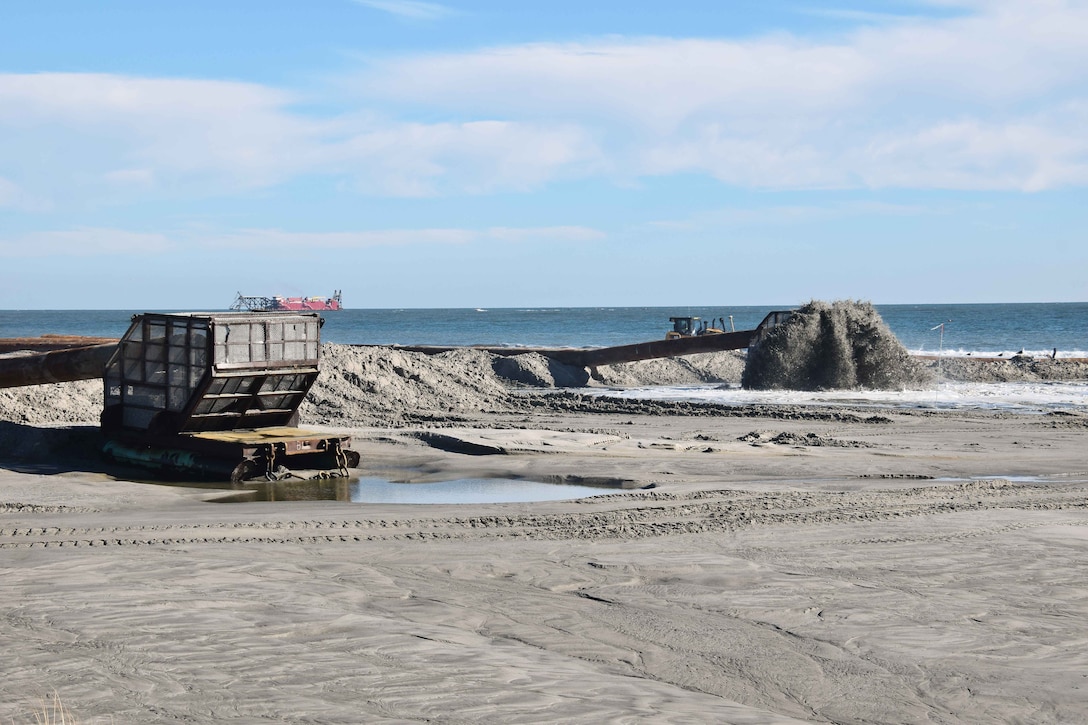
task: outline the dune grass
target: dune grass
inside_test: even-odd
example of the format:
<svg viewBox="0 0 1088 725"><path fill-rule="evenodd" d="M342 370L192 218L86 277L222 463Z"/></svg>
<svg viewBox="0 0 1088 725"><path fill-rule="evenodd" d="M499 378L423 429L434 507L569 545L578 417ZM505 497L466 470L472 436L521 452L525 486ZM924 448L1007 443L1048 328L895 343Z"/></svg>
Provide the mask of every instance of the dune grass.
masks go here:
<svg viewBox="0 0 1088 725"><path fill-rule="evenodd" d="M37 707L30 712L27 719L22 722L33 723L35 725L78 725L79 721L73 716L70 710L61 699L58 692L54 691L51 696L42 696L39 700ZM20 721L12 717L10 725L19 725Z"/></svg>

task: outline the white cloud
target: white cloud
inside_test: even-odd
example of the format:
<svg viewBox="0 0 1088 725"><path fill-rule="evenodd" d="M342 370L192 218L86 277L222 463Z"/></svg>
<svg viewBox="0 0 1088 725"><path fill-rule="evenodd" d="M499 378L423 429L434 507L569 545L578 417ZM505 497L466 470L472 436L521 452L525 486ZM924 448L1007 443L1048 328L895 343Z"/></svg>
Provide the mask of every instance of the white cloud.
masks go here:
<svg viewBox="0 0 1088 725"><path fill-rule="evenodd" d="M495 227L486 231L486 236L497 240L515 242L581 242L598 241L606 238L607 234L599 230L578 226L558 226L559 227L523 228Z"/></svg>
<svg viewBox="0 0 1088 725"><path fill-rule="evenodd" d="M0 177L0 207L10 206L14 206L18 197L22 194L18 186L9 180Z"/></svg>
<svg viewBox="0 0 1088 725"><path fill-rule="evenodd" d="M458 113L581 125L599 139L603 161L595 168L631 178L689 172L707 173L731 184L770 188L885 186L1033 190L1082 183L1088 162L1066 110L1088 97L1088 5L1056 1L1039 3L993 2L962 5L963 13L952 17L891 19L832 40L813 41L785 34L747 40L645 38L512 46L467 53L414 56L377 62L358 78L356 88L367 97ZM920 155L888 153L889 149L913 147ZM992 142L975 140L970 128ZM951 127L965 130L957 139Z"/></svg>
<svg viewBox="0 0 1088 725"><path fill-rule="evenodd" d="M143 233L111 228L79 228L71 230L33 232L20 235L0 236L0 258L25 257L86 257L106 255L151 255L175 252L180 249L196 247L217 250L254 250L271 253L299 250L333 249L340 250L427 245L463 245L492 241L519 243L588 242L604 239L607 235L600 230L579 226L553 226L547 227L439 228L411 228L331 232L290 231L272 228L258 228L216 232Z"/></svg>
<svg viewBox="0 0 1088 725"><path fill-rule="evenodd" d="M354 173L358 187L368 193L402 196L427 196L442 192L482 193L499 189L525 190L566 174L584 174L602 161L600 151L584 130L573 125L551 126L512 122L479 121L466 123L396 124L367 130L345 139L339 147L340 165L347 174L366 168L367 173Z"/></svg>
<svg viewBox="0 0 1088 725"><path fill-rule="evenodd" d="M871 24L881 24L916 19L917 16L884 12L866 11L830 8L798 8L797 12L816 17L822 17Z"/></svg>
<svg viewBox="0 0 1088 725"><path fill-rule="evenodd" d="M687 39L608 40L573 44L535 44L491 49L474 53L411 57L378 63L358 83L365 94L447 108L494 114L621 121L663 134L694 118L721 118L736 114L740 119L781 111L785 99L797 110L835 108L846 102L871 73L864 58L849 46L808 45L786 36L745 42Z"/></svg>
<svg viewBox="0 0 1088 725"><path fill-rule="evenodd" d="M949 189L1016 189L1030 192L1066 186L1088 185L1088 139L1083 132L1088 114L1081 112L1022 118L1002 123L985 123L971 119L939 123L910 134L874 138L856 165L872 186L933 186Z"/></svg>
<svg viewBox="0 0 1088 725"><path fill-rule="evenodd" d="M908 19L878 27L865 27L836 39L815 41L784 33L746 40L649 38L621 38L573 43L542 43L492 48L475 52L417 55L377 62L358 80L358 87L369 94L447 108L583 117L615 117L660 130L691 120L749 119L786 113L864 111L908 92L910 103L928 99L944 102L1023 101L1073 83L1083 90L1088 59L1088 6L1081 2L990 2L971 15L934 19Z"/></svg>
<svg viewBox="0 0 1088 725"><path fill-rule="evenodd" d="M319 174L348 177L360 190L377 195L428 195L438 193L477 193L499 188L527 189L564 174L581 173L600 156L585 130L575 125L488 120L423 124L395 121L366 112L319 119L294 110L295 96L255 84L189 80L135 78L97 74L0 75L0 169L23 167L26 184L38 183L43 193L96 196L126 188L164 193L209 195L274 185L302 175ZM40 158L56 158L55 149L67 146L62 169L41 167Z"/></svg>
<svg viewBox="0 0 1088 725"><path fill-rule="evenodd" d="M286 111L293 97L283 92L254 84L216 81L138 78L101 74L45 73L20 75L0 73L0 124L10 143L0 162L18 160L22 153L41 154L15 145L23 138L30 144L71 147L62 178L86 178L89 185L120 168L139 168L171 185L198 182L222 189L265 185L281 181L307 167L319 129L313 121Z"/></svg>
<svg viewBox="0 0 1088 725"><path fill-rule="evenodd" d="M80 228L66 231L43 231L6 237L0 235L0 257L88 257L106 255L149 255L169 251L175 247L164 234L133 232L119 229L101 228Z"/></svg>
<svg viewBox="0 0 1088 725"><path fill-rule="evenodd" d="M452 14L451 10L447 7L439 4L414 0L353 0L358 4L398 16L416 20L435 20Z"/></svg>
<svg viewBox="0 0 1088 725"><path fill-rule="evenodd" d="M457 228L436 228L371 230L348 232L295 232L276 229L248 229L235 232L202 236L198 241L199 245L219 249L256 249L270 251L297 249L359 249L373 247L446 244L462 245L488 240L519 242L588 241L604 238L605 234L595 229L573 226L535 228L510 228L500 227L485 229Z"/></svg>
<svg viewBox="0 0 1088 725"><path fill-rule="evenodd" d="M127 169L119 169L105 173L103 179L109 183L127 186L140 186L147 187L155 185L155 179L154 170L147 168L131 168Z"/></svg>
<svg viewBox="0 0 1088 725"><path fill-rule="evenodd" d="M873 201L848 201L809 205L781 205L738 207L725 207L700 212L685 218L659 220L645 224L649 229L682 232L730 230L745 226L774 227L810 224L841 219L867 217L909 217L947 214L954 210L944 205L925 206L914 204L901 204Z"/></svg>
<svg viewBox="0 0 1088 725"><path fill-rule="evenodd" d="M471 230L434 228L430 229L404 229L344 232L293 232L276 229L247 229L229 233L202 236L197 242L202 246L218 249L250 249L268 251L276 251L296 249L356 249L383 246L403 246L417 244L467 244L479 236Z"/></svg>
<svg viewBox="0 0 1088 725"><path fill-rule="evenodd" d="M39 212L48 210L50 206L45 200L34 197L18 185L4 177L0 177L0 209L6 208L23 211Z"/></svg>
<svg viewBox="0 0 1088 725"><path fill-rule="evenodd" d="M986 2L959 4L960 14L941 18L891 18L830 40L780 34L745 40L694 38L611 38L575 43L540 43L457 53L416 55L373 62L347 84L358 107L337 115L316 112L321 100L255 83L71 73L0 74L0 204L20 208L134 201L150 196L213 196L278 185L307 176L332 177L367 195L430 196L531 190L564 179L604 176L620 183L684 173L706 174L733 185L774 189L876 187L1039 190L1087 183L1088 159L1083 133L1088 95L1088 4L1048 0L1040 3ZM374 1L370 6L402 14L438 12L442 5Z"/></svg>

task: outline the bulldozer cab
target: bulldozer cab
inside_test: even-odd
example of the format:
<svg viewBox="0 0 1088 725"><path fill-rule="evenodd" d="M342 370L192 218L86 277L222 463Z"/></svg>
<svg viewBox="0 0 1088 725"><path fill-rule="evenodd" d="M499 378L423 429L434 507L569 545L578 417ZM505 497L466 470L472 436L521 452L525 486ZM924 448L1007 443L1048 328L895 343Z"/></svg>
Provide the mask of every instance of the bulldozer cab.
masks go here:
<svg viewBox="0 0 1088 725"><path fill-rule="evenodd" d="M672 332L677 336L690 336L694 334L699 317L669 317L670 321L673 325Z"/></svg>
<svg viewBox="0 0 1088 725"><path fill-rule="evenodd" d="M675 339L685 337L698 336L710 334L720 334L724 332L724 327L712 326L713 320L700 322L701 317L681 316L675 316L669 318L673 325L672 329L667 332L666 339Z"/></svg>
<svg viewBox="0 0 1088 725"><path fill-rule="evenodd" d="M666 336L666 340L694 336L697 332L699 317L669 317L670 321L673 325L672 329L667 332Z"/></svg>

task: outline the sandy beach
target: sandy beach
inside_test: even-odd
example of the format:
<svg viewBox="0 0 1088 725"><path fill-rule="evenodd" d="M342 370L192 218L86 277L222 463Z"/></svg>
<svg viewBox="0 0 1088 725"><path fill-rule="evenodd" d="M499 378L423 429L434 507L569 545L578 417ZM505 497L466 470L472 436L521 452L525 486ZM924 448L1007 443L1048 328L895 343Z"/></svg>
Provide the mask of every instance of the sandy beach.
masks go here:
<svg viewBox="0 0 1088 725"><path fill-rule="evenodd" d="M1088 509L1088 410L1019 414L996 411L807 406L750 406L730 409L557 394L549 387L565 372L531 358L512 366L469 351L430 358L393 350L325 346L326 371L302 410L304 425L350 431L362 456L360 475L421 482L481 476L614 484L610 495L540 503L396 505L329 501L213 503L227 491L129 481L90 457L101 386L93 381L0 392L0 653L0 722L29 723L54 692L79 723L176 722L385 722L1072 723L1088 720ZM724 354L597 371L589 384L616 385L684 380L727 381L741 373L737 357ZM1088 378L1066 365L1064 379Z"/></svg>

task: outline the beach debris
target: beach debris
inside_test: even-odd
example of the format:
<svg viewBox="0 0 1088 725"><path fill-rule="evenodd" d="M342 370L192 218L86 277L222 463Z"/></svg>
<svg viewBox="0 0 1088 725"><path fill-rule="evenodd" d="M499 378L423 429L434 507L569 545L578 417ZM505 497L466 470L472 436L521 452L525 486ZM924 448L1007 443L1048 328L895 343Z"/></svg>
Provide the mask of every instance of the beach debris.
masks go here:
<svg viewBox="0 0 1088 725"><path fill-rule="evenodd" d="M748 443L752 445L771 444L796 447L828 447L851 448L872 448L872 444L865 442L853 440L842 440L819 435L813 432L805 433L800 433L785 431L776 435L770 432L755 430L737 438L738 441Z"/></svg>
<svg viewBox="0 0 1088 725"><path fill-rule="evenodd" d="M795 311L784 323L764 329L751 343L741 383L745 389L831 390L836 389L870 389L893 390L923 387L931 381L930 373L912 357L883 321L871 303L860 301L811 301Z"/></svg>

